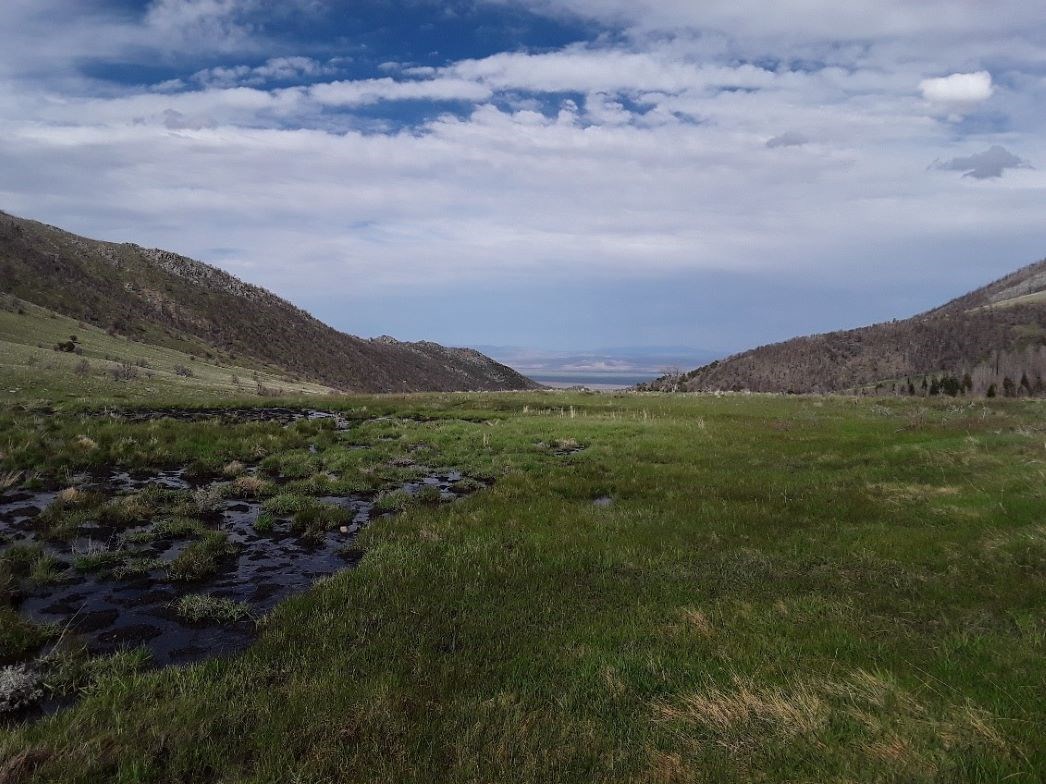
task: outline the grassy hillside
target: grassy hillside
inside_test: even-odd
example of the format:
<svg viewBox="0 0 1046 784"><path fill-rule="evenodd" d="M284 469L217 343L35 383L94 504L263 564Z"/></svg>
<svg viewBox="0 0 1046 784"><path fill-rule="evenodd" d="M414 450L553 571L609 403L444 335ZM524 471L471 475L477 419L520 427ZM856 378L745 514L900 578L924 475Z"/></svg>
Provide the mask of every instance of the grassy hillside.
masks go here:
<svg viewBox="0 0 1046 784"><path fill-rule="evenodd" d="M388 339L366 340L341 333L275 295L200 262L164 251L86 239L50 226L0 213L0 290L69 317L134 340L238 364L265 363L304 380L352 391L487 390L534 388L534 384L516 372L472 350L447 348L430 342L404 343Z"/></svg>
<svg viewBox="0 0 1046 784"><path fill-rule="evenodd" d="M23 301L7 298L0 305L0 401L33 399L98 401L145 400L161 393L168 396L247 397L261 395L326 395L334 391L327 387L295 380L257 362L250 367L192 356L172 348L156 346L107 333L102 330ZM58 345L72 350L55 350Z"/></svg>
<svg viewBox="0 0 1046 784"><path fill-rule="evenodd" d="M35 782L658 782L1038 782L1046 775L1046 556L1043 408L1037 401L874 400L533 393L354 398L337 402L356 423L346 434L313 432L312 469L341 481L416 456L496 477L494 486L454 505L411 508L364 531L360 565L279 606L262 624L259 641L243 655L154 672L127 656L96 665L80 703L40 722L0 729L0 766L8 780ZM129 424L60 410L48 419L11 406L0 410L0 471L28 471L59 485L83 465L255 459L260 441L271 455L302 456L302 431L214 422Z"/></svg>
<svg viewBox="0 0 1046 784"><path fill-rule="evenodd" d="M679 376L667 376L648 385L653 389L689 391L738 390L803 393L854 390L928 394L933 382L945 379L966 380L966 393L983 396L989 394L1046 395L1046 261L1041 261L931 311L912 318L855 329L803 337L747 351Z"/></svg>

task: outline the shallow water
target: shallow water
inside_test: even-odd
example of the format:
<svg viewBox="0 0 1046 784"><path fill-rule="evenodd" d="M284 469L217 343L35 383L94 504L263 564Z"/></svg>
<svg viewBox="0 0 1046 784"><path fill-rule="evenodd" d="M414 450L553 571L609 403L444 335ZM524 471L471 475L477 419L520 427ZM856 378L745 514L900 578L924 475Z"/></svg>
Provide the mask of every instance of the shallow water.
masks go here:
<svg viewBox="0 0 1046 784"><path fill-rule="evenodd" d="M101 654L141 646L148 648L156 665L188 662L241 649L252 639L256 627L252 619L224 625L188 622L176 616L173 605L182 595L205 593L246 603L257 618L287 597L305 591L317 581L358 561L361 553L350 545L361 527L375 517L372 498L364 494L317 499L347 509L353 523L330 532L317 541L303 539L289 531L289 522L279 523L271 533L259 533L254 527L262 501L229 500L213 518L210 526L225 533L240 551L222 561L219 573L196 582L171 582L162 564L144 575L122 580L108 574L83 574L70 567L63 571L60 583L26 588L17 609L35 621L57 624L84 642L90 652ZM118 546L116 530L95 525L82 526L73 542L63 543L44 542L33 525L33 518L55 500L56 492L14 492L0 498L0 531L4 549L15 543L38 543L67 566L75 555ZM102 477L78 477L78 488L120 496L154 484L169 489L189 489L195 487L178 471L161 471L149 477L133 477L121 470ZM399 486L412 495L425 486L438 487L445 502L458 497L451 486L463 477L458 471L441 471ZM190 543L184 540L162 540L135 546L135 555L170 562ZM130 534L145 526L121 529Z"/></svg>

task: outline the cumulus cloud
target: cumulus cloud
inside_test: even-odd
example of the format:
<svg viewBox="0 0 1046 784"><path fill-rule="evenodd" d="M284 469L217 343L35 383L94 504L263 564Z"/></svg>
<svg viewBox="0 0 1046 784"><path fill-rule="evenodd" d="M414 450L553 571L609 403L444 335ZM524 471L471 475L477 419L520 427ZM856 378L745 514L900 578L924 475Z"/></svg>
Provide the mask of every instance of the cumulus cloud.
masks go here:
<svg viewBox="0 0 1046 784"><path fill-rule="evenodd" d="M992 96L994 91L991 74L985 70L972 73L954 73L948 76L921 80L919 87L925 99L943 107L950 112L957 113L967 112Z"/></svg>
<svg viewBox="0 0 1046 784"><path fill-rule="evenodd" d="M1000 145L994 145L983 152L963 157L957 157L947 161L938 161L933 164L933 168L944 170L964 172L963 176L978 179L1000 178L1007 169L1027 169L1032 167L1027 161L1015 155Z"/></svg>

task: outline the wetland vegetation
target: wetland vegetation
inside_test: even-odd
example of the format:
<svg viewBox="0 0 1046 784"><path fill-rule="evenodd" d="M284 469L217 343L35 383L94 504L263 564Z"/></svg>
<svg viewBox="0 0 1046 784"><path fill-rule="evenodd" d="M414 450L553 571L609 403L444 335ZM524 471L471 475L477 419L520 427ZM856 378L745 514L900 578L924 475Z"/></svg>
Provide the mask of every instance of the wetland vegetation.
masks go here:
<svg viewBox="0 0 1046 784"><path fill-rule="evenodd" d="M245 400L193 414L175 399L170 410L22 399L0 408L3 555L0 559L2 674L0 768L9 781L433 781L459 782L1038 781L1046 767L1043 744L1046 613L1046 419L1041 402L513 393L330 398L321 418L302 413L318 403L286 401L263 417L264 403ZM154 595L142 605L113 605L41 625L46 598L102 583ZM150 624L185 630L177 644L142 632ZM257 572L274 548L283 548L275 571ZM16 524L11 504L39 507ZM102 645L97 632L127 630Z"/></svg>

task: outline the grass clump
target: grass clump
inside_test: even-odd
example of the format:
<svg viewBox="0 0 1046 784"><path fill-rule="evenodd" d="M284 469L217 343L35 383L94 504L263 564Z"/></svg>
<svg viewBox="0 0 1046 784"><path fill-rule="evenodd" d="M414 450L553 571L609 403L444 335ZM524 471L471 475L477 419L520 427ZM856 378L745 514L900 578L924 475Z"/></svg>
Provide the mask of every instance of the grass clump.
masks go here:
<svg viewBox="0 0 1046 784"><path fill-rule="evenodd" d="M228 490L231 497L243 499L253 499L263 497L272 493L272 484L258 477L247 475L243 475L238 477L228 485Z"/></svg>
<svg viewBox="0 0 1046 784"><path fill-rule="evenodd" d="M191 543L172 561L168 564L167 570L169 578L174 581L197 581L217 573L221 560L235 553L236 549L224 532L211 531L200 539Z"/></svg>
<svg viewBox="0 0 1046 784"><path fill-rule="evenodd" d="M262 507L263 511L279 516L286 516L305 511L311 506L312 500L308 497L296 494L286 493L280 493L264 501Z"/></svg>
<svg viewBox="0 0 1046 784"><path fill-rule="evenodd" d="M157 510L154 500L149 494L143 492L118 497L110 500L101 507L98 512L98 520L104 524L114 527L129 527L150 522Z"/></svg>
<svg viewBox="0 0 1046 784"><path fill-rule="evenodd" d="M111 573L116 580L130 580L148 575L152 572L164 568L164 563L161 559L141 556L126 558L123 562L113 567Z"/></svg>
<svg viewBox="0 0 1046 784"><path fill-rule="evenodd" d="M401 512L417 504L417 498L404 490L397 490L388 492L381 493L374 501L374 509L377 513L382 514Z"/></svg>
<svg viewBox="0 0 1046 784"><path fill-rule="evenodd" d="M80 554L73 557L73 567L79 572L88 573L108 571L119 565L124 559L124 553L118 550L100 549Z"/></svg>
<svg viewBox="0 0 1046 784"><path fill-rule="evenodd" d="M291 523L291 531L307 539L320 539L328 532L351 521L351 517L349 511L329 504L319 503L313 503L293 515Z"/></svg>
<svg viewBox="0 0 1046 784"><path fill-rule="evenodd" d="M482 482L470 477L465 477L452 484L452 490L456 493L463 495L471 494L480 491L486 487Z"/></svg>
<svg viewBox="0 0 1046 784"><path fill-rule="evenodd" d="M206 487L200 488L193 492L193 500L195 504L197 513L201 515L212 515L221 511L225 506L226 490L226 486L220 483L216 483Z"/></svg>
<svg viewBox="0 0 1046 784"><path fill-rule="evenodd" d="M188 517L173 517L164 519L154 525L149 531L154 539L180 539L201 536L207 529L199 520Z"/></svg>
<svg viewBox="0 0 1046 784"><path fill-rule="evenodd" d="M56 633L53 628L33 623L21 615L14 609L6 604L0 603L0 664L19 661L29 656Z"/></svg>
<svg viewBox="0 0 1046 784"><path fill-rule="evenodd" d="M212 622L221 624L232 623L249 618L251 614L249 605L226 598L213 596L205 594L188 594L180 598L175 604L175 611L179 617L192 622Z"/></svg>
<svg viewBox="0 0 1046 784"><path fill-rule="evenodd" d="M253 527L257 532L265 534L271 533L275 530L276 518L272 513L266 512L261 512L253 523Z"/></svg>
<svg viewBox="0 0 1046 784"><path fill-rule="evenodd" d="M430 485L424 485L413 495L417 503L430 506L442 503L443 498L442 492L438 486Z"/></svg>

